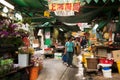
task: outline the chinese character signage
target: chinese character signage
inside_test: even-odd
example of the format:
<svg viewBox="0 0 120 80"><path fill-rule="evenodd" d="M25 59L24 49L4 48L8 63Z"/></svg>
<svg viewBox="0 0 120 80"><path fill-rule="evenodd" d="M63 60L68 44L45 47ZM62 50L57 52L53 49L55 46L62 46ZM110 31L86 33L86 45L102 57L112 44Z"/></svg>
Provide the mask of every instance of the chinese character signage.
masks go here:
<svg viewBox="0 0 120 80"><path fill-rule="evenodd" d="M80 1L78 0L48 0L49 8L50 11L72 11L79 12L80 6Z"/></svg>

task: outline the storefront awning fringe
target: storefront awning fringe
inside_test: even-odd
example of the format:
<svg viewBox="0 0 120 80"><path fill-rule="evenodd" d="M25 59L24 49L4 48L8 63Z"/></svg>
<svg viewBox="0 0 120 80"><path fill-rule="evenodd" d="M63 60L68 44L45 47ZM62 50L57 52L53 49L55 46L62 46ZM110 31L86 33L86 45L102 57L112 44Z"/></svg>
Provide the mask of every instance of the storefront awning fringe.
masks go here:
<svg viewBox="0 0 120 80"><path fill-rule="evenodd" d="M87 2L88 4L92 2L93 0L84 0L80 0L80 2ZM100 0L94 0L94 2L97 3L100 1L102 1ZM102 0L103 1L105 3L109 0ZM111 2L115 2L115 0L110 0ZM117 0L119 1L120 1L120 0Z"/></svg>

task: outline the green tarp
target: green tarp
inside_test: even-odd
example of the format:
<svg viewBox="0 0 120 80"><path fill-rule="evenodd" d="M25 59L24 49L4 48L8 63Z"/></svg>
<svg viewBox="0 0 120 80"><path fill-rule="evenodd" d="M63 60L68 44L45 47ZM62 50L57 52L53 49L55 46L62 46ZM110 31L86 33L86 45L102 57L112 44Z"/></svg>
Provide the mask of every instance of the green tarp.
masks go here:
<svg viewBox="0 0 120 80"><path fill-rule="evenodd" d="M46 45L50 46L51 44L51 39L45 39L45 45Z"/></svg>
<svg viewBox="0 0 120 80"><path fill-rule="evenodd" d="M108 21L103 21L99 22L97 30L98 28L99 30L103 29L106 24L107 26Z"/></svg>
<svg viewBox="0 0 120 80"><path fill-rule="evenodd" d="M26 7L35 8L41 8L39 9L43 8L44 10L46 4L47 5L48 4L46 0L13 0L11 1L17 4L22 7Z"/></svg>

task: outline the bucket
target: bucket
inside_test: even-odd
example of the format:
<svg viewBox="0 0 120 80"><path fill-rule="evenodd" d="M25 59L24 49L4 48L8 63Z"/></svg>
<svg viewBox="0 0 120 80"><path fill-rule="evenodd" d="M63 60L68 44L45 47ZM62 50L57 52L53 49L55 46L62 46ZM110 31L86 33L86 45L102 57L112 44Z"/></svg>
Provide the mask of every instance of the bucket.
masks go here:
<svg viewBox="0 0 120 80"><path fill-rule="evenodd" d="M104 67L101 69L106 70L110 70L110 68L108 67Z"/></svg>
<svg viewBox="0 0 120 80"><path fill-rule="evenodd" d="M96 58L86 58L87 60L87 68L90 69L97 69L98 59Z"/></svg>
<svg viewBox="0 0 120 80"><path fill-rule="evenodd" d="M115 62L117 63L118 72L120 73L120 61Z"/></svg>
<svg viewBox="0 0 120 80"><path fill-rule="evenodd" d="M111 69L102 69L103 75L105 78L112 78L112 76Z"/></svg>
<svg viewBox="0 0 120 80"><path fill-rule="evenodd" d="M20 67L25 67L29 65L29 54L18 54L18 63Z"/></svg>
<svg viewBox="0 0 120 80"><path fill-rule="evenodd" d="M32 67L30 70L30 80L37 80L39 73L39 67Z"/></svg>

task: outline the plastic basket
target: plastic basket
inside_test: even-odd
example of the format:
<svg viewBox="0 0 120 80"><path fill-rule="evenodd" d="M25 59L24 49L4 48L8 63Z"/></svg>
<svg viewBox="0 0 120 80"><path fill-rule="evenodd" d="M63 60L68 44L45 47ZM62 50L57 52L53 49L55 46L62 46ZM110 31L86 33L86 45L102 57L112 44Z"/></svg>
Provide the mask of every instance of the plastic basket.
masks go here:
<svg viewBox="0 0 120 80"><path fill-rule="evenodd" d="M100 63L105 64L113 64L113 62L115 61L104 58L100 58L99 61Z"/></svg>

